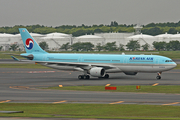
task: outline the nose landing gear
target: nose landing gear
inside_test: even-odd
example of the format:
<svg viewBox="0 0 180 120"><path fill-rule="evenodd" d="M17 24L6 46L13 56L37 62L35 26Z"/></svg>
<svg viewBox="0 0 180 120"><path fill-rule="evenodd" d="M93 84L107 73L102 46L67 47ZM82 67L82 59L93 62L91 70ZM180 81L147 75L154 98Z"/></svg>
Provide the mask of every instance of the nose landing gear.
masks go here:
<svg viewBox="0 0 180 120"><path fill-rule="evenodd" d="M159 75L155 78L158 80L162 78L161 77L162 72L158 72L157 75Z"/></svg>

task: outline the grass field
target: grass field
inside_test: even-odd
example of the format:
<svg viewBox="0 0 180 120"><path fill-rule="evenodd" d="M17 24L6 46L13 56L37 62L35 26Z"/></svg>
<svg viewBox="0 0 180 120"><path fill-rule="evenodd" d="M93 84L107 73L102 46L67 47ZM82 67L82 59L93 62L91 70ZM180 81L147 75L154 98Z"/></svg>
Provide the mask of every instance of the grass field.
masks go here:
<svg viewBox="0 0 180 120"><path fill-rule="evenodd" d="M0 115L2 117L6 116L7 117L47 117L52 118L56 117L65 118L98 118L113 119L111 118L118 119L168 119L180 119L180 106L172 106L152 105L136 105L116 104L112 105L108 104L47 104L19 103L1 103L0 106L0 110L3 111L24 111L24 113L3 114L1 112Z"/></svg>
<svg viewBox="0 0 180 120"><path fill-rule="evenodd" d="M180 86L176 85L156 85L158 86L145 85L139 86L141 87L140 90L138 90L136 89L136 85L131 85L127 86L116 86L117 88L117 90L111 90L111 92L134 92L149 93L174 93L172 94L176 93L179 94L180 92ZM63 90L72 90L87 91L108 91L106 90L105 90L105 86L66 86L62 87L56 87L42 88L44 89L48 89Z"/></svg>

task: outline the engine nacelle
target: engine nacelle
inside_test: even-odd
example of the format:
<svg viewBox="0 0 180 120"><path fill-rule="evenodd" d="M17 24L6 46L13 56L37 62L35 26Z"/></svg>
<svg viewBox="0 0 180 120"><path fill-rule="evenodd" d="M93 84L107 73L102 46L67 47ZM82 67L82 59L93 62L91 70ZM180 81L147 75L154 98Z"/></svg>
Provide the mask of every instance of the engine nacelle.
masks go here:
<svg viewBox="0 0 180 120"><path fill-rule="evenodd" d="M136 75L138 73L136 72L123 72L127 75Z"/></svg>
<svg viewBox="0 0 180 120"><path fill-rule="evenodd" d="M100 77L104 76L105 72L105 70L103 68L99 67L93 67L95 68L91 68L89 71L89 74L95 77Z"/></svg>

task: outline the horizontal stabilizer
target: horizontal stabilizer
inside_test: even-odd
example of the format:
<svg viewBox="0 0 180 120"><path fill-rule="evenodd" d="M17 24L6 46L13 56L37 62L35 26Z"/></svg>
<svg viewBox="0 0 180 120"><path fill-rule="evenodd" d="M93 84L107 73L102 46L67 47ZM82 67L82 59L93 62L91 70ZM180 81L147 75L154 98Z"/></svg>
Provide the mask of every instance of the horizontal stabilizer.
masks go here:
<svg viewBox="0 0 180 120"><path fill-rule="evenodd" d="M11 56L15 61L24 62L28 62L33 63L33 61L29 60L21 60L13 56Z"/></svg>
<svg viewBox="0 0 180 120"><path fill-rule="evenodd" d="M13 56L10 56L16 61L21 61L19 59Z"/></svg>

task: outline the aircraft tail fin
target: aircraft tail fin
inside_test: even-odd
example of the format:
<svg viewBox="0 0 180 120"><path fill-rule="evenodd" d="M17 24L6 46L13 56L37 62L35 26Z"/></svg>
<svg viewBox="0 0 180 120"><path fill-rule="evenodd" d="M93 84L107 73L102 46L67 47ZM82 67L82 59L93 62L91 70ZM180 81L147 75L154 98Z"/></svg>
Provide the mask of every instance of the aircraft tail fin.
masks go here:
<svg viewBox="0 0 180 120"><path fill-rule="evenodd" d="M19 28L20 33L21 35L21 39L22 37L23 43L27 54L28 53L33 53L31 52L35 53L33 52L40 53L46 53L38 44L34 39L29 33L27 29L25 28Z"/></svg>

